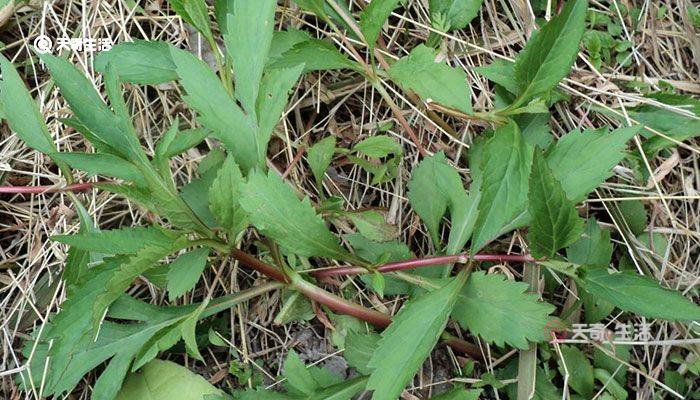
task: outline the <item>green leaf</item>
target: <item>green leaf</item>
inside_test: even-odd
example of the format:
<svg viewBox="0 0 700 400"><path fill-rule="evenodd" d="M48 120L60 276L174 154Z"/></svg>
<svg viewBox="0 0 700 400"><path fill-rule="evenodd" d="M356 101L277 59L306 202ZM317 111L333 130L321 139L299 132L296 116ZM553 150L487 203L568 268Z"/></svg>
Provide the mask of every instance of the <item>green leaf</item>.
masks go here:
<svg viewBox="0 0 700 400"><path fill-rule="evenodd" d="M587 358L578 348L571 346L564 345L560 347L562 357L557 358L560 373L565 376L565 371L568 371L568 386L575 390L579 394L585 398L593 398L594 384L593 368Z"/></svg>
<svg viewBox="0 0 700 400"><path fill-rule="evenodd" d="M644 204L641 200L624 200L626 201L617 202L616 205L619 210L623 220L623 225L627 226L634 235L638 235L642 234L647 226L647 222L648 216Z"/></svg>
<svg viewBox="0 0 700 400"><path fill-rule="evenodd" d="M139 186L147 186L139 169L133 164L118 157L110 154L98 153L52 153L51 158L65 163L73 168L85 171L92 175L101 175L133 182Z"/></svg>
<svg viewBox="0 0 700 400"><path fill-rule="evenodd" d="M537 295L528 292L528 284L506 280L504 276L499 274L486 274L481 271L472 273L457 300L452 316L464 329L468 329L472 334L481 336L486 341L493 342L500 347L506 344L522 349L528 349L528 341L537 342L544 340L546 325L550 320L549 314L556 308L545 302L540 302Z"/></svg>
<svg viewBox="0 0 700 400"><path fill-rule="evenodd" d="M124 385L117 395L115 400L152 399L202 400L206 396L224 396L223 392L212 385L204 378L173 362L161 360L153 360L144 366L140 371L130 374L125 381Z"/></svg>
<svg viewBox="0 0 700 400"><path fill-rule="evenodd" d="M0 55L0 71L2 75L0 82L0 106L11 129L29 146L45 154L56 153L56 147L45 123L44 118L25 86L22 80L13 66L4 56Z"/></svg>
<svg viewBox="0 0 700 400"><path fill-rule="evenodd" d="M617 359L612 357L596 346L593 351L593 361L594 367L607 370L621 384L625 384L627 380L627 367L618 360L621 360L627 363L630 363L630 354L631 346L627 345L613 345L610 343L602 343L601 347L605 349Z"/></svg>
<svg viewBox="0 0 700 400"><path fill-rule="evenodd" d="M384 242L373 242L358 233L343 236L349 242L353 249L355 254L363 259L375 264L385 262L400 261L410 259L415 257L406 244L400 242L396 240ZM411 292L412 286L408 283L400 280L391 276L391 274L384 275L384 295L390 295L407 294ZM360 277L367 287L371 287L371 278L366 275ZM411 271L405 272L411 274Z"/></svg>
<svg viewBox="0 0 700 400"><path fill-rule="evenodd" d="M216 76L207 65L193 55L186 51L173 48L171 53L181 83L187 92L185 99L189 106L198 112L198 120L202 125L211 130L214 136L220 140L226 148L234 157L243 170L247 171L261 163L260 155L265 154L266 150L265 144L260 141L257 134L257 123L248 115L244 114L225 90Z"/></svg>
<svg viewBox="0 0 700 400"><path fill-rule="evenodd" d="M289 93L294 87L302 72L303 65L299 65L289 68L280 68L267 70L261 81L256 107L258 118L258 139L261 143L259 158L261 163L264 162L268 143L275 127L279 121L287 104Z"/></svg>
<svg viewBox="0 0 700 400"><path fill-rule="evenodd" d="M524 114L514 116L514 120L518 125L525 140L529 145L542 149L547 149L554 139L550 131L549 121L552 116L548 113L535 113L533 114Z"/></svg>
<svg viewBox="0 0 700 400"><path fill-rule="evenodd" d="M449 207L453 213L465 202L466 194L463 188L461 179L458 173L447 161L443 152L439 152L433 156L425 157L413 170L408 186L408 198L411 205L424 222L436 247L440 246L440 237L439 226L443 216ZM453 217L453 224L459 223Z"/></svg>
<svg viewBox="0 0 700 400"><path fill-rule="evenodd" d="M370 210L356 213L349 213L348 216L360 233L366 238L376 242L385 242L396 238L399 234L396 226L388 224L383 216L376 211Z"/></svg>
<svg viewBox="0 0 700 400"><path fill-rule="evenodd" d="M312 394L319 386L309 371L293 350L290 350L284 363L284 373L287 380L287 387L290 387L304 394Z"/></svg>
<svg viewBox="0 0 700 400"><path fill-rule="evenodd" d="M310 35L306 32L298 29L288 28L287 30L277 31L273 32L273 37L268 55L267 66L268 69L274 62L280 60L284 53L290 50L296 45L311 39ZM300 61L297 65L306 63L304 61Z"/></svg>
<svg viewBox="0 0 700 400"><path fill-rule="evenodd" d="M516 59L514 66L514 75L519 87L520 96L512 106L513 108L525 104L531 99L541 95L556 86L559 81L567 75L579 51L579 44L585 30L586 13L588 4L587 0L569 0L564 6L561 12L534 33Z"/></svg>
<svg viewBox="0 0 700 400"><path fill-rule="evenodd" d="M248 223L248 219L239 202L244 181L240 171L232 156L229 155L219 170L213 182L209 191L209 208L216 219L221 225L228 230L231 240L235 241L238 234L246 228Z"/></svg>
<svg viewBox="0 0 700 400"><path fill-rule="evenodd" d="M77 118L98 140L108 145L124 158L128 160L145 164L148 160L133 129L128 122L120 118L109 109L92 84L83 73L66 60L49 54L41 54L40 58L44 62L51 72L52 78L58 87Z"/></svg>
<svg viewBox="0 0 700 400"><path fill-rule="evenodd" d="M172 60L169 43L158 41L135 40L118 44L108 51L98 53L95 58L94 67L97 72L104 73L108 63L114 67L122 82L142 84L158 84L176 80L178 76L175 70L176 68Z"/></svg>
<svg viewBox="0 0 700 400"><path fill-rule="evenodd" d="M198 281L206 265L206 262L209 255L209 249L205 248L199 248L186 253L181 254L176 260L171 263L167 276L167 287L169 300L173 301L194 287Z"/></svg>
<svg viewBox="0 0 700 400"><path fill-rule="evenodd" d="M588 130L584 132L574 131L564 135L547 155L547 162L556 179L560 182L568 198L575 203L582 200L593 190L612 175L612 168L623 159L627 141L638 132L639 127L630 127L618 129L608 133L606 128L595 130ZM597 157L587 157L586 154L595 154Z"/></svg>
<svg viewBox="0 0 700 400"><path fill-rule="evenodd" d="M519 87L514 75L514 63L510 61L500 59L496 59L494 62L488 65L484 66L475 67L474 70L481 75L485 77L489 80L501 86L514 95L518 95L520 91Z"/></svg>
<svg viewBox="0 0 700 400"><path fill-rule="evenodd" d="M677 321L694 321L700 319L700 307L683 296L679 292L661 287L658 282L653 279L630 272L610 272L606 269L598 268L587 268L582 273L577 282L584 287L587 292L613 304L622 310L632 312L645 317Z"/></svg>
<svg viewBox="0 0 700 400"><path fill-rule="evenodd" d="M582 265L589 265L608 266L611 261L613 249L612 243L610 239L610 231L601 229L594 218L589 218L583 231L583 237L569 246L567 250L567 257L570 262Z"/></svg>
<svg viewBox="0 0 700 400"><path fill-rule="evenodd" d="M424 45L419 45L407 56L402 58L392 65L388 72L391 79L403 89L415 92L425 101L432 101L467 114L472 114L471 97L466 75L463 70L451 67L443 63L435 63L435 52Z"/></svg>
<svg viewBox="0 0 700 400"><path fill-rule="evenodd" d="M400 144L392 137L384 135L379 135L366 138L354 146L352 150L373 158L381 158L386 157L391 154L401 154L403 150Z"/></svg>
<svg viewBox="0 0 700 400"><path fill-rule="evenodd" d="M449 30L456 30L461 29L467 26L471 20L475 18L484 0L429 0L429 7L431 20L438 14L445 16L449 25Z"/></svg>
<svg viewBox="0 0 700 400"><path fill-rule="evenodd" d="M399 0L373 0L362 12L360 15L360 28L371 53L374 48L382 28L382 27L393 10L397 7Z"/></svg>
<svg viewBox="0 0 700 400"><path fill-rule="evenodd" d="M488 140L484 146L480 168L481 172L481 196L478 207L478 215L471 247L473 254L499 234L503 228L525 209L527 204L528 178L532 164L533 148L524 141L516 124L512 120L496 130L492 138Z"/></svg>
<svg viewBox="0 0 700 400"><path fill-rule="evenodd" d="M297 66L303 63L304 67L303 72L322 70L351 69L357 71L363 71L361 66L338 51L334 45L323 40L317 39L311 39L295 44L291 49L285 52L279 57L271 62L268 68L288 68Z"/></svg>
<svg viewBox="0 0 700 400"><path fill-rule="evenodd" d="M335 145L336 141L335 136L328 136L310 147L307 154L307 161L315 178L317 186L319 187L330 164L336 149Z"/></svg>
<svg viewBox="0 0 700 400"><path fill-rule="evenodd" d="M454 306L461 288L464 284L464 275L462 274L441 288L424 294L404 304L398 314L394 317L391 325L381 334L382 338L368 365L373 371L367 384L367 389L374 390L372 399L379 400L392 400L397 399L402 391L419 368L437 342L445 326Z"/></svg>
<svg viewBox="0 0 700 400"><path fill-rule="evenodd" d="M479 389L467 390L461 387L456 387L451 390L440 395L429 398L432 400L478 400L482 392L483 391Z"/></svg>
<svg viewBox="0 0 700 400"><path fill-rule="evenodd" d="M244 110L250 115L256 115L256 103L264 68L266 63L273 36L276 0L236 0L233 5L232 13L227 16L227 33L224 37L226 48L232 60L235 73L235 95L242 105Z"/></svg>
<svg viewBox="0 0 700 400"><path fill-rule="evenodd" d="M360 374L369 374L373 371L368 366L369 362L377 347L380 339L380 335L375 333L362 334L354 331L349 331L345 340L345 344L344 357L349 365L357 370Z"/></svg>
<svg viewBox="0 0 700 400"><path fill-rule="evenodd" d="M574 242L580 237L583 230L583 222L572 202L568 200L559 182L555 179L544 158L541 154L535 153L532 165L528 197L529 211L532 218L528 237L530 249L535 258L552 258L558 250L567 246Z"/></svg>
<svg viewBox="0 0 700 400"><path fill-rule="evenodd" d="M147 246L154 245L162 245L170 243L179 235L175 233L155 226L151 227L138 227L125 228L102 231L90 231L82 232L72 235L57 235L52 237L52 239L79 249L97 253L108 254L132 254L137 252Z"/></svg>
<svg viewBox="0 0 700 400"><path fill-rule="evenodd" d="M298 255L307 257L316 256L338 259L346 259L351 255L339 245L338 240L328 229L321 218L316 214L307 197L302 202L298 199L292 188L282 181L280 177L272 171L266 175L260 172L253 172L248 178L248 182L243 187L240 203L243 209L249 214L252 224L265 235L276 241L282 246Z"/></svg>
<svg viewBox="0 0 700 400"><path fill-rule="evenodd" d="M158 156L164 159L169 159L199 145L203 141L212 133L209 130L201 128L197 128L193 129L189 129L182 131L176 131L176 133L168 145L160 151L156 150Z"/></svg>

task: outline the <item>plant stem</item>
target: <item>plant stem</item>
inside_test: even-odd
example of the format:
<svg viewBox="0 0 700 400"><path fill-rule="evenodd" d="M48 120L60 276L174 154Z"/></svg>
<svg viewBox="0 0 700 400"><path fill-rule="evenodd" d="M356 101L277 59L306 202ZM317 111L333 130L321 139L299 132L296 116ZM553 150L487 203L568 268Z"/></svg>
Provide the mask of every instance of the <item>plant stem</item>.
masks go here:
<svg viewBox="0 0 700 400"><path fill-rule="evenodd" d="M200 319L201 319L211 316L217 313L232 307L238 304L256 297L268 292L281 288L285 286L283 283L275 282L269 282L243 291L220 297L211 301L207 307L201 312Z"/></svg>
<svg viewBox="0 0 700 400"><path fill-rule="evenodd" d="M91 189L95 183L91 182L86 182L84 183L71 184L63 187L59 187L54 185L26 186L0 186L0 193L30 194L52 193L68 191L82 191Z"/></svg>
<svg viewBox="0 0 700 400"><path fill-rule="evenodd" d="M291 283L290 279L280 270L259 260L256 258L238 249L232 249L230 254L237 260L250 268L279 282L288 284Z"/></svg>
<svg viewBox="0 0 700 400"><path fill-rule="evenodd" d="M458 263L466 263L469 259L469 253L462 253L455 255L426 257L402 261L386 263L375 268L376 271L383 273L412 269L429 266ZM534 262L535 260L529 255L486 254L476 254L473 258L474 261L483 262ZM317 271L315 275L317 279L322 279L333 276L344 275L354 275L368 273L367 269L360 267L340 267L326 270Z"/></svg>
<svg viewBox="0 0 700 400"><path fill-rule="evenodd" d="M537 343L531 343L528 350L519 350L518 367L517 400L528 400L532 398L535 391L535 387L537 367ZM538 294L539 268L536 264L526 263L523 270L523 281L530 283L529 291Z"/></svg>

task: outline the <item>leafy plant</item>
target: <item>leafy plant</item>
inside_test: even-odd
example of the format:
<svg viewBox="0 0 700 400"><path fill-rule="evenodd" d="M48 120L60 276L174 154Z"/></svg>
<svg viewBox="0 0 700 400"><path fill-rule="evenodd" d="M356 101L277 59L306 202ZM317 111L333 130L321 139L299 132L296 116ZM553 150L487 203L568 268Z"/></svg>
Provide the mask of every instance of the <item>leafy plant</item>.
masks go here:
<svg viewBox="0 0 700 400"><path fill-rule="evenodd" d="M204 0L169 1L174 12L200 32L215 51L217 72L191 53L162 42L139 41L120 44L97 58L95 68L102 73L107 103L78 69L62 58L45 54L40 57L75 116L62 122L77 129L92 145L94 152L74 153L59 152L34 102L11 63L1 55L0 105L11 128L27 145L51 157L70 184L75 169L115 180L94 186L124 197L154 214L152 226L99 230L82 210L80 232L52 238L71 247L63 270L68 299L25 346L28 367L20 377L25 390L41 384L45 395L59 396L72 390L87 373L108 362L93 388L94 399L176 396L183 398L227 395L181 367L154 358L182 341L189 356L202 360L196 335L197 322L242 302L283 287L289 292L277 321L289 321L295 302L312 301L328 310L366 321L382 332L350 330L344 340L346 359L363 375L344 381L319 368L306 367L292 351L284 362L285 394L257 388L236 392L236 398L313 399L348 399L365 389L373 392L372 399L397 399L439 341L474 355L477 347L448 333L457 327L500 348L510 346L525 351L545 339L548 325L566 316L541 298L536 282L518 282L502 274L473 271L482 262L523 262L529 272L540 266L555 275L569 277L582 293L586 318L601 320L615 308L647 317L679 321L699 321L700 308L678 292L660 286L656 280L631 271L609 271L613 244L594 218L585 223L575 206L613 175L612 169L626 157L627 142L640 132L639 126L574 130L555 141L547 128L549 106L563 99L556 88L574 64L585 32L587 0L569 0L560 12L533 34L514 62L499 61L477 70L495 84L495 109L475 111L467 73L439 60L433 48L420 44L394 62L382 56L382 28L399 1L373 0L355 20L349 9L335 1L297 1L299 6L312 12L340 36L352 36L366 45L370 56L349 58L331 43L292 29L275 32L275 0L216 1L215 15L225 48L220 54ZM368 82L388 105L409 140L423 156L411 173L406 197L428 232L435 255L416 258L379 211L350 212L328 198L316 205L267 165L268 146L300 76L308 71L347 69ZM194 288L209 260L230 257L271 280L232 295L185 306L155 307L124 293L139 276L162 286L171 302ZM431 117L448 126L440 115L482 122L490 128L473 142L469 154L469 184L443 151L430 156L387 89L402 90L409 100L431 109ZM123 97L122 83L153 84L174 81L184 90L183 100L197 116L197 127L183 126L176 118L151 151L144 149ZM371 173L374 185L394 179L403 160L403 143L385 135L372 135L344 149L332 135L316 142L306 156L318 188L337 153ZM349 301L318 286L331 276L368 274L365 284L381 296L399 294L410 297L393 317ZM561 370L575 368L568 385L582 396L592 396L597 381L606 388L612 378L604 360L591 366L586 355L572 347L564 347ZM223 148L211 151L199 166L199 177L178 187L171 171L170 158L199 145L205 138L216 139ZM463 28L477 13L480 2L430 1L431 17L445 30ZM517 229L529 229L521 254L480 254L502 235ZM546 393L553 387L535 360L530 369L535 392ZM476 398L480 392L457 388L440 398ZM357 232L341 237L335 232L348 220ZM350 264L309 274L308 268L332 263ZM649 136L644 144L650 152L667 146ZM643 122L647 109L632 109L630 114ZM680 141L694 135L686 130L670 133ZM249 241L245 232L255 231L260 240ZM71 196L77 209L84 210L77 195ZM665 96L662 100L678 103L678 98ZM447 328L451 318L459 324Z"/></svg>

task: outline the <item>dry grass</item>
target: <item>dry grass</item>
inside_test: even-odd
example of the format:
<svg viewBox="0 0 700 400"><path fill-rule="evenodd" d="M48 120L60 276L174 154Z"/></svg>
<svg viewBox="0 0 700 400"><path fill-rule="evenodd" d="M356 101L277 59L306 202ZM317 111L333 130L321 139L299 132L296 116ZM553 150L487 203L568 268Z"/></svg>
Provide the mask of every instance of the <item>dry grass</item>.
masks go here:
<svg viewBox="0 0 700 400"><path fill-rule="evenodd" d="M309 73L302 80L270 146L269 165L286 174L286 178L314 199L319 199L306 163L296 156L319 139L333 133L343 148L377 132L378 124L393 122L388 133L404 143L404 156L397 179L390 183L373 186L367 173L341 158L335 160L323 187L327 195L341 196L350 209L375 207L386 210L388 220L400 227L401 236L417 254L433 254L426 232L409 206L404 192L412 168L419 160L418 152L379 95L353 72ZM696 294L700 280L699 142L687 141L670 155L643 161L654 177L645 185L633 180L631 170L618 166L615 178L593 193L581 209L582 215L594 215L610 226L617 241L619 258L629 248L639 269L651 271L658 280L687 293ZM62 193L26 196L0 195L0 392L3 398L24 398L12 381L25 364L19 348L35 326L41 325L66 295L59 279L67 248L48 239L53 234L76 232L78 222L69 198ZM662 80L682 93L700 95L700 39L684 15L683 1L625 1L629 5L635 3L643 9L637 32L627 38L634 43L630 66L594 69L582 53L572 73L560 86L572 99L553 108L552 133L558 137L573 129L618 124L590 110L595 106L624 112L625 107L649 101L626 83L642 80L657 90ZM141 12L129 8L126 1L109 0L96 2L57 1L20 8L0 32L5 55L13 57L31 87L60 150L84 150L90 147L79 135L56 120L70 113L45 71L27 48L38 33L54 38L69 36L109 37L118 42L139 38L165 40L211 59L211 51L167 8L165 0L140 2ZM343 373L348 373L337 349L330 344L331 331L316 322L275 326L272 321L280 305L279 293L234 309L229 318L217 320L217 328L234 349L231 353L206 351L204 364L173 354L195 370L229 390L237 383L226 371L232 359L250 365L252 359L272 383L287 349L295 348L308 361L331 365ZM441 50L449 64L463 68L470 78L475 110L491 109L493 98L488 82L470 68L491 63L494 58L513 58L522 47L534 24L528 2L486 0L477 19L466 29L447 35ZM484 125L446 117L449 132L428 119L425 107L412 105L397 91L390 92L429 153L444 150L469 181L465 154L473 138L483 133ZM149 149L175 117L193 122L193 114L181 103L179 89L170 84L156 87L127 86L125 92L138 131ZM0 131L0 183L16 185L62 185L63 179L47 158L28 148L2 124ZM393 15L385 31L386 57L399 58L425 39L430 25L426 0L410 0L408 7ZM631 363L635 397L642 399L670 395L660 384L671 352L679 349L662 343L634 347ZM146 223L154 217L118 197L99 190L80 195L102 229ZM222 260L208 269L197 287L184 302L200 301L206 293L232 293L260 278L241 269L231 260ZM406 398L427 398L439 384L455 379L463 359L441 347L427 363ZM617 208L621 201L642 200L649 216L647 230L663 234L669 241L668 251L657 255L651 243L634 240ZM304 14L288 0L278 11L279 26L303 28L344 48L345 43L312 16ZM196 176L196 165L216 143L212 140L176 158L171 165L180 185ZM679 324L658 323L654 341L681 339L684 357L698 357L698 348ZM358 280L346 282L357 289L357 302L395 313L402 299L381 299L362 289ZM465 380L469 381L518 355L512 352L504 355L479 342L490 359ZM132 287L131 294L155 303L165 303L164 294L143 280ZM70 57L100 87L101 79L91 68L92 53L70 53ZM502 249L525 247L524 238L517 232L500 240ZM88 398L93 377L89 375L74 393L75 398ZM618 13L615 4L593 0L591 6L612 16ZM503 270L521 279L520 265L505 265ZM562 289L554 301L561 305L574 294ZM669 8L662 19L655 19L658 7ZM493 398L498 396L492 388L484 393Z"/></svg>

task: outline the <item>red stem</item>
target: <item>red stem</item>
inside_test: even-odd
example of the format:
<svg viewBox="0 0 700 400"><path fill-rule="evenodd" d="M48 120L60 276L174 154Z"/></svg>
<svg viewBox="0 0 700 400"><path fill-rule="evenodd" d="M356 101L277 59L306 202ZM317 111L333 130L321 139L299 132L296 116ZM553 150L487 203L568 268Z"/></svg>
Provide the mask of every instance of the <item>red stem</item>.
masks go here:
<svg viewBox="0 0 700 400"><path fill-rule="evenodd" d="M269 265L242 251L238 249L233 249L231 253L233 257L250 268L259 272L279 282L286 283L290 283L289 278L281 271L276 268Z"/></svg>
<svg viewBox="0 0 700 400"><path fill-rule="evenodd" d="M377 267L377 271L383 273L413 269L421 267L467 262L470 259L468 253L453 255L428 257L387 263ZM473 259L479 262L531 262L535 261L533 257L529 255L484 254L476 254ZM340 267L336 268L318 271L314 274L319 281L332 276L345 275L354 275L366 273L369 271L362 267Z"/></svg>
<svg viewBox="0 0 700 400"><path fill-rule="evenodd" d="M32 194L49 193L68 191L80 191L92 189L94 183L90 182L86 182L82 183L73 184L62 187L58 187L54 185L34 186L0 186L0 193Z"/></svg>

